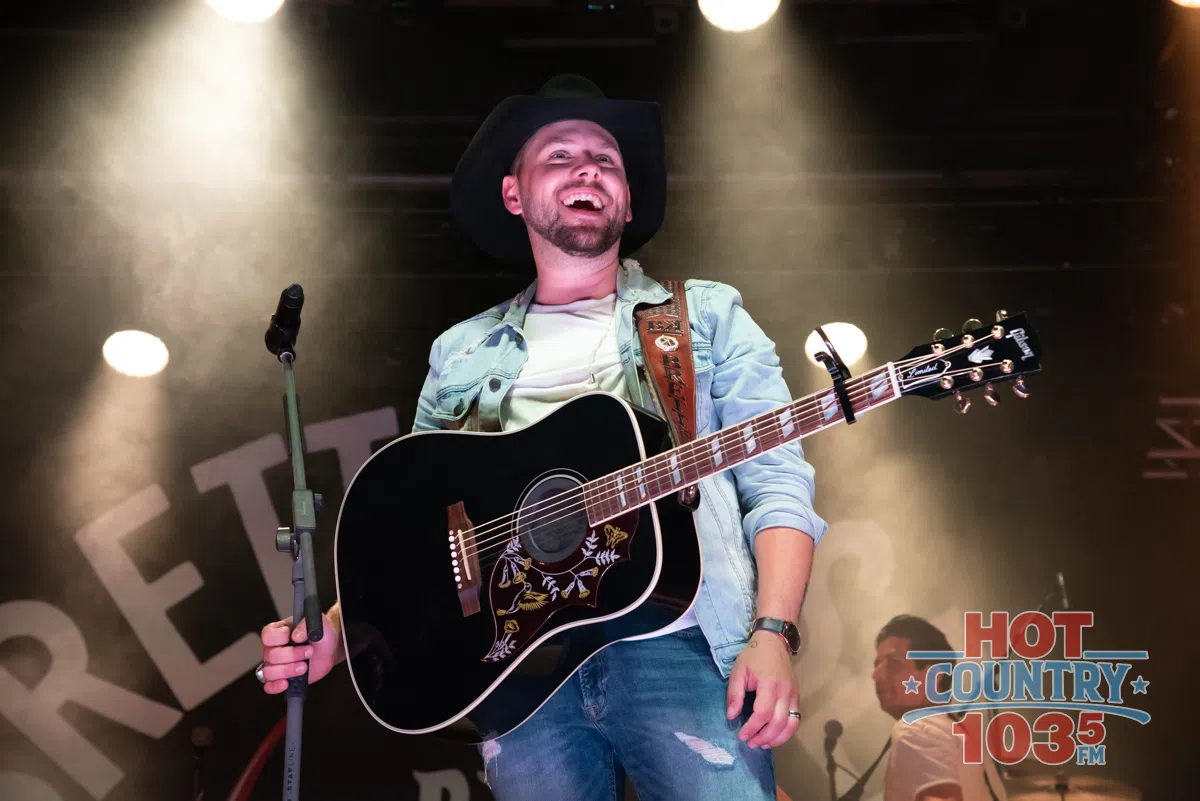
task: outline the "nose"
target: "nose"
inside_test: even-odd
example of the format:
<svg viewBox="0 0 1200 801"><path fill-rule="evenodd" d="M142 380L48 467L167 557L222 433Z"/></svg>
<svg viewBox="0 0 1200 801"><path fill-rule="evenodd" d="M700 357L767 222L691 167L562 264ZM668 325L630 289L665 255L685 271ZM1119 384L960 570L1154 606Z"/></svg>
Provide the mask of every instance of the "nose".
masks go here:
<svg viewBox="0 0 1200 801"><path fill-rule="evenodd" d="M598 180L601 173L601 169L593 156L589 153L585 153L581 156L577 170L578 177L589 177L594 180Z"/></svg>

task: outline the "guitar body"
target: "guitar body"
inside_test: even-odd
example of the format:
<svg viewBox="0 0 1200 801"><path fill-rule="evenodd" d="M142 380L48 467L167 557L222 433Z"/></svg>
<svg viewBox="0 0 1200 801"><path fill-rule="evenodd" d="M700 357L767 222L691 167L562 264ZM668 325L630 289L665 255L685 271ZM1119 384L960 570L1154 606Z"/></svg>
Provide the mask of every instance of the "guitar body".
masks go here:
<svg viewBox="0 0 1200 801"><path fill-rule="evenodd" d="M335 540L335 575L352 681L364 705L383 726L402 733L429 733L461 743L478 743L501 736L525 722L591 655L620 640L654 633L680 618L694 602L700 585L701 558L692 514L671 495L590 527L578 487L671 448L666 422L632 407L613 395L597 392L579 396L530 427L509 433L419 432L396 439L371 457L351 480L340 511Z"/></svg>

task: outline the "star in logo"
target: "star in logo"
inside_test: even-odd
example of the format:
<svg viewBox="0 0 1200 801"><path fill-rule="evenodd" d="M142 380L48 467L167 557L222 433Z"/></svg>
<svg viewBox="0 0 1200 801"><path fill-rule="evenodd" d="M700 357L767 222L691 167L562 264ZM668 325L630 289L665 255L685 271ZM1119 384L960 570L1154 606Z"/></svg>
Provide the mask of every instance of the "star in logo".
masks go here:
<svg viewBox="0 0 1200 801"><path fill-rule="evenodd" d="M906 694L918 694L921 682L914 677L916 676L910 676L903 684Z"/></svg>
<svg viewBox="0 0 1200 801"><path fill-rule="evenodd" d="M1131 686L1134 694L1147 694L1147 688L1150 682L1146 680L1141 676L1139 675L1136 680L1131 682Z"/></svg>

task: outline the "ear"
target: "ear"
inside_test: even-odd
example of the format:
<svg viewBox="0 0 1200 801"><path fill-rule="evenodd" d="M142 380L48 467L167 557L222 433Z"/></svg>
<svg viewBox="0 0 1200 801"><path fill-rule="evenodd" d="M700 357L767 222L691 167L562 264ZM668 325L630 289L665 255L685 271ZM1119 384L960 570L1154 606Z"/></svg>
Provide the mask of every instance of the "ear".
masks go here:
<svg viewBox="0 0 1200 801"><path fill-rule="evenodd" d="M506 175L502 181L502 196L505 207L511 214L520 216L523 210L520 198L518 181L513 175Z"/></svg>
<svg viewBox="0 0 1200 801"><path fill-rule="evenodd" d="M632 202L631 189L626 188L627 209L627 213L625 221L627 224L633 220L632 209Z"/></svg>
<svg viewBox="0 0 1200 801"><path fill-rule="evenodd" d="M521 199L521 187L515 176L509 175L505 175L503 180L500 184L500 194L504 199L504 207L513 215L520 217L522 212Z"/></svg>

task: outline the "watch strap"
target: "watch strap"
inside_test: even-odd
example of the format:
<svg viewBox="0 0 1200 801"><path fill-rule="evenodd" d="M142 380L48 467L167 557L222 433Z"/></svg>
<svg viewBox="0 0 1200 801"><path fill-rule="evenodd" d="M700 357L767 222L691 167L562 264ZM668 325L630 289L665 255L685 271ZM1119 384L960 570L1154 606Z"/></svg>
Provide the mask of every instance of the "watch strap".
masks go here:
<svg viewBox="0 0 1200 801"><path fill-rule="evenodd" d="M799 649L799 634L794 624L784 620L768 617L759 617L752 623L751 633L761 630L769 631L778 634L783 638L790 653L795 656Z"/></svg>

